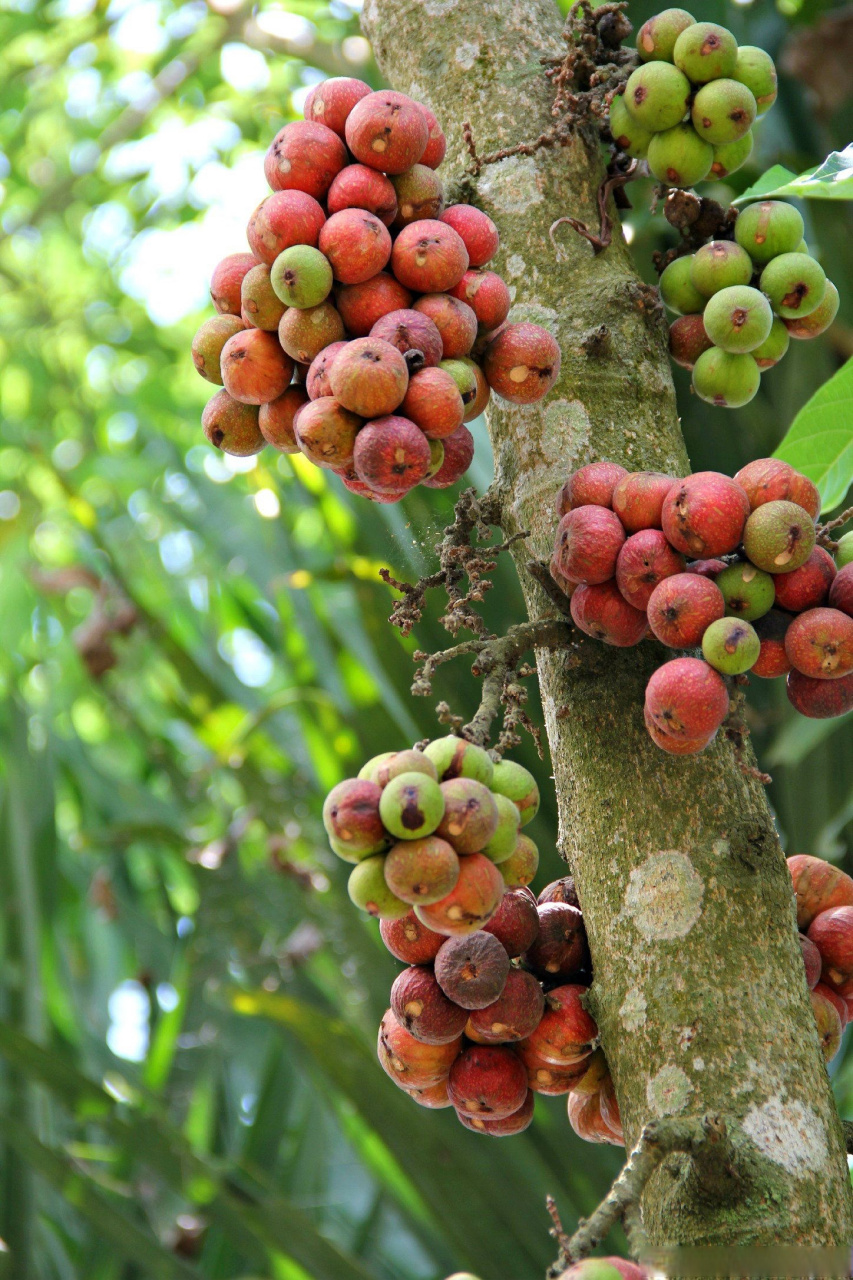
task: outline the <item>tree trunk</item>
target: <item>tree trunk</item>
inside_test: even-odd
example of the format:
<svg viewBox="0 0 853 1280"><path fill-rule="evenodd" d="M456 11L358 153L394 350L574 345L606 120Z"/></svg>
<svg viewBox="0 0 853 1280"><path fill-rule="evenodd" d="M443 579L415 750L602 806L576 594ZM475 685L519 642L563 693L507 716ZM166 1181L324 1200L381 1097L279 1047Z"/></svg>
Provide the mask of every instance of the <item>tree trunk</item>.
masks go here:
<svg viewBox="0 0 853 1280"><path fill-rule="evenodd" d="M652 641L630 650L609 649L590 640L580 644L581 664L573 668L559 652L538 654L540 684L560 808L561 846L579 886L595 969L592 1003L617 1090L629 1149L652 1117L723 1114L736 1150L728 1184L709 1195L686 1157L672 1157L650 1182L643 1205L646 1228L654 1244L847 1244L853 1236L853 1208L842 1134L817 1036L799 951L789 877L762 786L740 771L730 744L720 741L697 757L668 758L646 736L642 712L645 682L665 655ZM636 273L617 225L613 244L599 255L567 226L559 229L559 256L548 236L553 220L568 213L598 228L597 193L605 168L600 148L577 133L569 147L505 159L484 168L475 183L475 202L497 221L503 242L496 266L514 292L512 319L542 323L559 338L564 359L559 384L542 403L524 408L493 400L488 416L507 533L529 528L533 535L516 557L532 619L553 608L523 566L531 553L548 559L555 531L554 497L571 468L599 458L680 476L690 471L677 417L662 318ZM470 120L479 154L534 138L550 126L553 92L539 59L563 53L560 15L550 0L366 0L363 23L389 84L432 105L449 138L444 182L461 175L468 162L460 126ZM602 324L608 332L603 344L583 341Z"/></svg>

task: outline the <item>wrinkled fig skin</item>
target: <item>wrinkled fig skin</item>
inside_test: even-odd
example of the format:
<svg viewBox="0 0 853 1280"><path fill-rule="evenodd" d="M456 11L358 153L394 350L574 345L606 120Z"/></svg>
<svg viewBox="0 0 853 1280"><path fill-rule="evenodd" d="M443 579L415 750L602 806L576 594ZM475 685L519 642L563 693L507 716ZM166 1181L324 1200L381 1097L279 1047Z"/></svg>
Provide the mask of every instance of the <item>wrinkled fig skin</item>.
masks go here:
<svg viewBox="0 0 853 1280"><path fill-rule="evenodd" d="M661 1071L683 1073L691 1115L723 1109L736 1125L776 1104L782 1087L790 1105L813 1117L826 1153L806 1179L767 1158L745 1137L736 1164L745 1177L735 1201L710 1202L661 1172L651 1180L644 1198L644 1224L653 1244L680 1239L771 1244L781 1236L846 1246L853 1235L853 1207L841 1130L816 1038L792 913L790 882L762 786L739 770L730 745L721 738L698 756L672 759L653 745L640 714L646 682L662 658L657 644L607 649L584 639L575 652L537 653L542 699L560 813L559 845L578 884L596 975L590 998L619 1097L628 1150L649 1118L649 1090ZM491 267L518 288L510 319L545 324L560 341L561 375L544 401L521 407L493 398L486 413L496 461L496 493L504 501L503 534L531 532L514 550L530 617L553 616L553 604L525 569L532 556L549 563L557 524L552 505L569 472L598 459L679 477L690 470L677 419L665 330L637 300L641 284L621 235L600 255L564 226L554 232L561 251L556 255L548 230L567 210L593 227L599 224L597 196L607 163L603 150L576 135L571 147L511 158L484 169L473 185L473 200L498 224L502 243ZM562 16L551 0L460 0L446 5L424 41L422 0L366 0L363 21L384 78L402 91L425 97L447 130L448 152L441 171L446 191L470 163L457 123L469 120L481 155L552 128L553 85L541 75L541 57L563 58ZM666 867L675 869L685 909L676 921L671 900L653 892ZM593 361L579 339L605 323L614 339ZM683 1048L686 1008L704 1011L688 1053ZM485 52L471 67L455 53L474 42ZM646 916L640 904L647 884L655 906ZM761 894L756 896L756 861L761 865ZM633 872L638 892L626 901Z"/></svg>

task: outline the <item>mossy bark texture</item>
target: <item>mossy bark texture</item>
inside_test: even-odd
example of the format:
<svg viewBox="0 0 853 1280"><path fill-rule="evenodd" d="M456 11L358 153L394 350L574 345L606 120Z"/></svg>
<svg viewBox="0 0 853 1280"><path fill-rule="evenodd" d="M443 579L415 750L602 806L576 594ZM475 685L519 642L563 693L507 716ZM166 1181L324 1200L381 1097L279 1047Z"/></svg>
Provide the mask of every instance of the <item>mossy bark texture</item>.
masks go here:
<svg viewBox="0 0 853 1280"><path fill-rule="evenodd" d="M579 667L559 653L539 653L538 666L561 817L561 847L578 881L595 968L592 1002L618 1093L629 1148L650 1118L724 1114L736 1154L727 1180L708 1187L687 1157L672 1157L654 1177L643 1202L646 1228L655 1244L843 1244L853 1239L853 1209L842 1132L818 1042L799 951L788 874L762 787L739 769L730 743L720 741L696 758L668 758L649 741L641 717L645 682L665 654L649 641L630 651L583 641ZM562 372L556 388L538 405L515 407L494 399L488 413L506 532L533 531L516 557L532 619L554 609L523 567L531 553L548 559L555 529L554 497L570 469L600 457L679 476L689 470L670 376L663 318L636 274L617 224L613 245L599 255L567 226L558 229L559 255L548 235L552 222L566 213L598 227L597 192L605 167L599 146L578 134L568 147L504 159L481 170L473 198L499 225L503 245L495 264L514 292L513 320L529 319L551 329L562 345ZM388 83L430 104L449 136L444 182L460 176L468 164L460 126L470 120L480 155L533 138L550 127L553 91L539 59L563 53L561 16L551 0L366 0L363 22ZM583 341L605 325L604 341Z"/></svg>

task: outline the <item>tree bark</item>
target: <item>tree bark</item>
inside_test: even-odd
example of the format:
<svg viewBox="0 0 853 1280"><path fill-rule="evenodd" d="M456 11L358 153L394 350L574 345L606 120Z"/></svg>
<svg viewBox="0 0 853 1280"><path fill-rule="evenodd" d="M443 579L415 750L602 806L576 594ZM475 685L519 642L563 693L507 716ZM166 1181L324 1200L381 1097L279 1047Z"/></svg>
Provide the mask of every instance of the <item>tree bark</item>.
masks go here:
<svg viewBox="0 0 853 1280"><path fill-rule="evenodd" d="M821 1053L798 946L789 877L762 786L740 771L730 744L720 741L697 757L670 758L653 746L643 726L644 683L666 654L650 640L631 650L608 649L590 640L581 644L582 664L573 669L560 653L538 653L538 669L560 811L561 846L579 885L595 970L591 1000L615 1083L630 1149L647 1121L661 1116L725 1115L736 1156L723 1186L704 1187L688 1157L672 1157L651 1180L644 1199L645 1225L653 1244L844 1244L853 1239L853 1209L842 1132ZM514 293L512 320L531 320L552 330L562 347L562 372L556 388L538 405L518 407L493 399L488 415L506 531L533 530L516 555L531 619L553 608L523 566L531 553L548 559L555 531L554 496L571 469L600 457L679 476L690 471L676 412L662 317L634 269L617 221L612 246L599 255L568 227L559 228L560 254L548 238L552 221L566 213L598 227L597 192L605 170L601 148L578 131L568 147L504 159L481 170L473 199L498 223L503 244L495 264ZM470 120L480 154L528 140L551 126L552 91L539 59L564 53L560 15L551 0L366 0L363 22L388 83L432 106L448 135L445 184L469 164L460 126ZM605 344L583 342L600 325L607 326Z"/></svg>

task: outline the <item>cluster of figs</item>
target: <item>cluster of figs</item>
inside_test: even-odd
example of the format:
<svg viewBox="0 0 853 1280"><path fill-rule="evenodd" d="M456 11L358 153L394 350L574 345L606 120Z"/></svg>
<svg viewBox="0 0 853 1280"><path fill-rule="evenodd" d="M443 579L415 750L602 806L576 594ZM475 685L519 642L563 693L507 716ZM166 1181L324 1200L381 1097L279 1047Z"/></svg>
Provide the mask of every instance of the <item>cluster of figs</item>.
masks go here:
<svg viewBox="0 0 853 1280"><path fill-rule="evenodd" d="M777 76L772 58L757 46L739 46L731 30L712 22L698 21L685 9L672 8L655 15L639 29L636 44L641 64L629 78L622 94L613 98L609 113L610 132L618 148L630 156L647 161L650 172L667 186L690 187L708 178L725 178L748 159L753 147L752 125L771 108L777 97Z"/></svg>
<svg viewBox="0 0 853 1280"><path fill-rule="evenodd" d="M381 503L395 503L418 484L445 489L460 480L474 456L474 439L466 424L483 412L492 392L516 404L528 405L547 394L560 372L560 348L550 332L536 324L507 322L512 300L507 283L488 266L500 247L497 227L485 213L469 204L445 205L442 181L436 171L444 156L447 141L431 109L390 89L376 92L359 79L340 77L318 84L305 99L304 120L287 124L275 137L266 155L265 173L272 192L252 214L247 231L250 252L230 253L214 270L210 293L218 315L201 326L191 346L195 366L202 377L222 387L203 409L202 424L207 440L229 454L252 455L268 445L338 474L347 490Z"/></svg>
<svg viewBox="0 0 853 1280"><path fill-rule="evenodd" d="M848 535L836 548L837 560L816 538L821 496L813 482L781 459L762 458L748 464L732 478L717 472L699 472L682 479L651 472L631 472L612 462L591 463L570 475L557 500L558 523L550 569L552 578L570 599L571 616L579 630L607 644L624 647L638 644L649 635L680 654L657 668L647 684L644 712L647 731L661 749L675 755L695 754L709 745L729 715L732 680L748 673L762 678L785 677L789 701L804 716L818 719L839 716L853 708L853 546Z"/></svg>
<svg viewBox="0 0 853 1280"><path fill-rule="evenodd" d="M809 855L792 855L788 862L796 899L797 921L807 980L825 1060L831 1061L840 1050L843 1033L853 1013L853 878L839 868L822 859Z"/></svg>
<svg viewBox="0 0 853 1280"><path fill-rule="evenodd" d="M522 829L536 814L541 796L530 771L512 760L494 761L485 749L452 734L419 748L386 753L367 762L357 777L338 784L325 799L323 818L333 852L354 865L348 888L353 902L379 920L382 940L393 956L407 966L396 978L379 1032L378 1057L388 1076L420 1106L453 1109L464 1127L495 1138L523 1132L532 1120L536 1094L567 1095L569 1120L578 1135L590 1141L622 1144L622 1131L612 1078L598 1043L598 1028L584 1002L593 976L583 919L571 876L549 884L536 899L529 887L538 867L538 851Z"/></svg>

